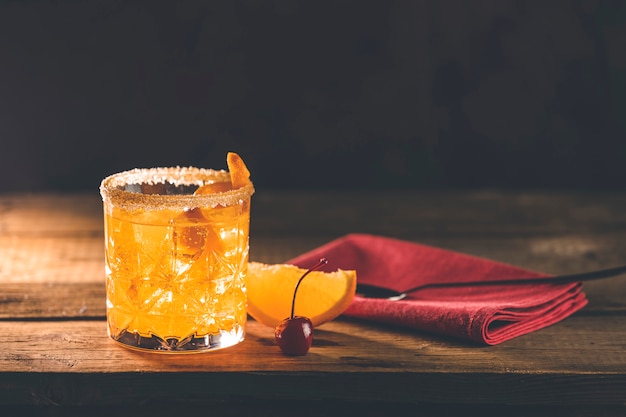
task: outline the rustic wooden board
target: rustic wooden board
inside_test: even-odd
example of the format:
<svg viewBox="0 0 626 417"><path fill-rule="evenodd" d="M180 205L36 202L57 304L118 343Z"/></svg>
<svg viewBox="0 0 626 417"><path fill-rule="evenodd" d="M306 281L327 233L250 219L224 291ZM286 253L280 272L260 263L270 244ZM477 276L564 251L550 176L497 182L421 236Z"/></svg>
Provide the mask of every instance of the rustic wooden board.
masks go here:
<svg viewBox="0 0 626 417"><path fill-rule="evenodd" d="M52 401L62 404L120 404L181 396L208 401L222 401L242 393L249 398L297 399L301 398L415 402L527 404L623 404L626 400L626 361L623 340L605 337L609 333L626 334L626 324L622 318L610 318L589 327L590 317L572 317L558 325L495 347L470 346L413 332L393 331L362 323L339 320L318 329L315 343L309 354L303 357L288 357L280 353L273 340L273 330L252 321L247 326L247 340L233 348L206 354L168 355L137 352L118 346L107 337L105 321L59 321L30 323L0 322L2 346L20 345L19 351L5 352L0 361L0 403L11 404Z"/></svg>
<svg viewBox="0 0 626 417"><path fill-rule="evenodd" d="M105 287L104 282L82 282L17 283L0 283L0 320L39 319L44 320L77 318L75 319L105 318ZM607 315L622 316L626 321L626 276L588 283L584 288L590 303L578 314L585 315Z"/></svg>
<svg viewBox="0 0 626 417"><path fill-rule="evenodd" d="M456 236L430 237L414 236L405 238L411 241L487 258L553 274L572 273L614 266L626 263L626 254L615 249L626 246L626 233L615 233L580 235L569 235L561 237L486 237ZM104 244L102 236L21 236L0 234L0 283L15 282L100 282L104 280ZM252 236L250 242L250 256L252 260L269 263L283 262L339 236L291 237Z"/></svg>
<svg viewBox="0 0 626 417"><path fill-rule="evenodd" d="M254 197L253 208L257 234L312 236L320 234L340 234L352 232L382 233L401 237L418 235L427 236L463 235L532 236L558 236L590 232L626 231L626 194L618 192L597 193L500 191L442 191L420 190L369 192L363 191L264 193L260 190ZM283 215L277 216L277 209Z"/></svg>
<svg viewBox="0 0 626 417"><path fill-rule="evenodd" d="M0 405L19 412L27 405L80 405L93 416L104 405L118 412L141 414L138 403L154 412L175 412L180 403L203 410L207 405L228 415L228 404L262 415L286 415L276 404L305 404L319 415L343 414L358 409L364 416L395 409L399 405L412 404L426 415L455 415L479 412L484 415L626 415L626 275L584 285L590 303L582 311L555 325L496 346L482 347L413 331L340 318L318 329L313 350L305 357L286 357L277 350L271 329L250 320L246 342L231 349L198 355L162 355L134 352L119 346L108 338L104 318L104 248L100 197L94 193L82 195L37 194L27 195L0 195L0 345ZM571 193L475 191L455 192L434 191L344 192L257 192L252 204L251 259L271 263L282 262L349 232L372 233L419 242L558 275L626 264L626 192ZM334 404L335 414L319 404Z"/></svg>
<svg viewBox="0 0 626 417"><path fill-rule="evenodd" d="M359 192L269 193L258 190L252 207L251 242L251 259L271 263L285 261L330 240L352 232L382 234L489 258L549 273L568 273L626 263L626 254L616 248L626 246L626 196L622 193L584 193L462 192L458 193L427 191L368 193ZM64 282L102 279L104 250L101 201L97 193L81 195L36 194L32 195L0 195L0 282L19 281Z"/></svg>
<svg viewBox="0 0 626 417"><path fill-rule="evenodd" d="M0 320L33 319L47 320L56 319L84 319L88 318L103 319L106 313L105 308L105 287L104 282L39 283L0 283Z"/></svg>
<svg viewBox="0 0 626 417"><path fill-rule="evenodd" d="M69 372L84 373L153 372L158 362L158 372L327 372L331 374L372 371L383 372L441 373L552 374L621 374L626 372L626 352L623 348L625 342L607 334L625 334L626 322L622 317L607 317L597 321L594 317L574 315L558 324L496 346L489 347L404 329L396 329L356 320L340 319L316 328L315 346L305 357L290 357L282 354L274 342L273 329L251 320L246 324L247 337L245 342L235 347L204 354L158 354L137 352L118 345L107 336L105 320L62 320L39 322L2 321L0 340L3 345L20 343L20 352L5 352L0 360L0 372Z"/></svg>
<svg viewBox="0 0 626 417"><path fill-rule="evenodd" d="M252 230L260 236L336 236L353 232L379 233L394 236L504 236L566 236L571 234L602 233L626 232L626 192L601 192L455 191L412 190L408 191L381 191L374 193L363 191L271 191L257 190L252 203ZM0 194L0 233L5 234L35 234L39 236L49 234L81 234L100 233L102 229L102 211L100 198L95 189L93 194Z"/></svg>
<svg viewBox="0 0 626 417"><path fill-rule="evenodd" d="M97 194L11 194L7 195L0 195L0 231L2 235L16 234L20 235L33 234L38 236L51 235L87 235L101 232L103 219L102 204Z"/></svg>

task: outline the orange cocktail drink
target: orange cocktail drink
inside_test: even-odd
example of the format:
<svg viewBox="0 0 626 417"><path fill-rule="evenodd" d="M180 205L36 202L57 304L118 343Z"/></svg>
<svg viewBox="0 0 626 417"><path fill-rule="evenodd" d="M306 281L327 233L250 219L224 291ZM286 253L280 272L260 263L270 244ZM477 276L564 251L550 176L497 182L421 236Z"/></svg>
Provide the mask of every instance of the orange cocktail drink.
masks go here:
<svg viewBox="0 0 626 417"><path fill-rule="evenodd" d="M247 313L245 278L248 261L248 236L250 216L250 198L254 191L252 183L248 180L235 186L228 171L176 167L131 170L105 178L101 186L104 208L106 263L106 297L108 332L113 339L128 347L145 350L168 352L198 352L231 346L243 340Z"/></svg>

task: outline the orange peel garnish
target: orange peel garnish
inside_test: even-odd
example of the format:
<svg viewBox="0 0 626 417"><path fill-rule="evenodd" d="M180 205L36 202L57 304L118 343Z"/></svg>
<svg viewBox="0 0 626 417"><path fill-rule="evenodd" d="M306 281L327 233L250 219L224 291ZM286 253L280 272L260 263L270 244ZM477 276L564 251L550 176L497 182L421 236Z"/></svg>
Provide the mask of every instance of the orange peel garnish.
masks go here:
<svg viewBox="0 0 626 417"><path fill-rule="evenodd" d="M203 185L198 188L194 193L196 195L206 195L230 191L232 187L231 183L227 182L218 182L216 183L212 183Z"/></svg>
<svg viewBox="0 0 626 417"><path fill-rule="evenodd" d="M237 153L233 152L228 152L227 157L227 162L229 171L231 178L232 188L235 189L240 188L244 186L250 182L250 172L241 157Z"/></svg>

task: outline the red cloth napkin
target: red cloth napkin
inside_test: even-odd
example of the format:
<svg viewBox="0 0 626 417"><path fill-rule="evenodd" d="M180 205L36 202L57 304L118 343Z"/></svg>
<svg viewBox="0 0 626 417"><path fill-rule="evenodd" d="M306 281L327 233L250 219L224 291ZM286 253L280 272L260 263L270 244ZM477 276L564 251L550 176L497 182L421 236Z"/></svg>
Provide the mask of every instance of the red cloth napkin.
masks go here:
<svg viewBox="0 0 626 417"><path fill-rule="evenodd" d="M424 289L403 300L369 299L357 296L344 314L352 317L407 327L468 340L488 345L495 345L556 323L584 307L588 303L580 283L566 284L553 284L549 284ZM526 270L507 264L456 252L396 239L364 234L350 234L301 255L286 262L305 268L310 267L323 257L329 260L324 270L356 269L358 282L376 285L400 291L404 291L421 283L445 281L482 280L550 276L538 272Z"/></svg>

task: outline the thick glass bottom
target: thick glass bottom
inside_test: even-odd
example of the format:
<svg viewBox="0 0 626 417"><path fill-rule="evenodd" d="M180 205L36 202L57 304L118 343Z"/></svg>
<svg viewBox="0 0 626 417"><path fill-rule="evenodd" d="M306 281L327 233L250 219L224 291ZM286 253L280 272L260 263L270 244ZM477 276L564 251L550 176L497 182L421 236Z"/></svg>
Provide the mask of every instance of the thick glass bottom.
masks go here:
<svg viewBox="0 0 626 417"><path fill-rule="evenodd" d="M155 336L147 337L134 333L124 331L117 337L111 336L113 340L125 347L136 350L158 353L199 353L212 351L229 347L236 345L244 340L245 336L244 327L238 326L229 331L220 331L219 333L202 336L197 336L193 335L181 340L175 338L165 339Z"/></svg>

